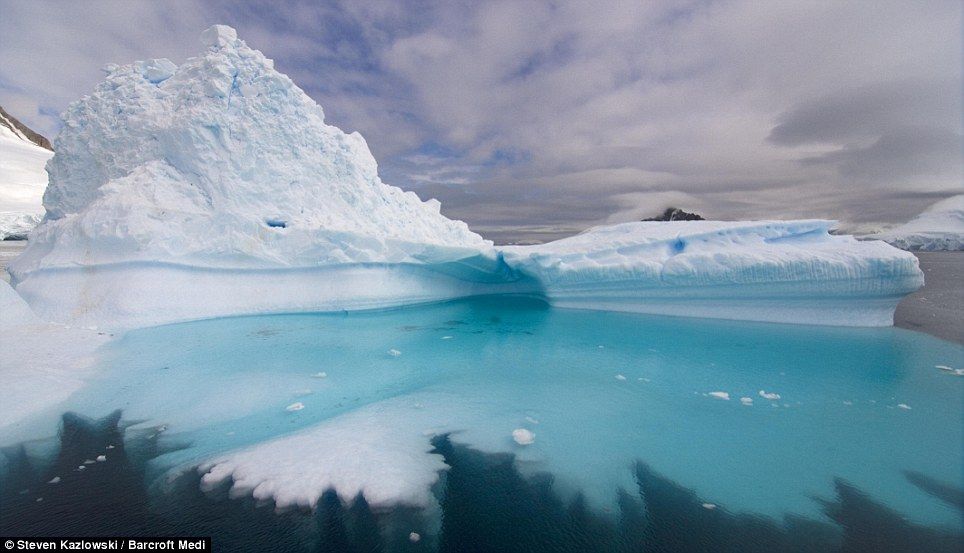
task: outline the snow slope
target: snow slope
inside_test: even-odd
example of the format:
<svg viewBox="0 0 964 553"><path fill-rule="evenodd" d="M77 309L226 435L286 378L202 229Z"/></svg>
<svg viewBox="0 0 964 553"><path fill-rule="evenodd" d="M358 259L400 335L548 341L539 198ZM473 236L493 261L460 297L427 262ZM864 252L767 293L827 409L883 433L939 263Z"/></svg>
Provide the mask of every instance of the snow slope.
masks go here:
<svg viewBox="0 0 964 553"><path fill-rule="evenodd" d="M28 249L9 266L17 290L40 316L50 320L119 329L226 315L378 308L488 293L537 294L560 306L790 322L866 325L888 325L899 296L919 287L922 279L913 256L883 245L830 236L824 221L741 223L642 223L604 228L544 246L495 248L463 224L440 215L439 203L382 183L364 138L325 124L323 110L257 51L248 47L230 27L215 26L202 33L205 52L178 67L166 59L109 67L106 82L68 108L49 168L50 184L43 199L48 216L31 237Z"/></svg>
<svg viewBox="0 0 964 553"><path fill-rule="evenodd" d="M44 212L42 198L47 182L47 175L44 166L53 153L16 134L8 127L0 124L0 240L10 237L23 237L40 222Z"/></svg>
<svg viewBox="0 0 964 553"><path fill-rule="evenodd" d="M935 203L922 213L907 223L886 231L865 237L865 238L883 240L902 249L914 251L964 251L964 193Z"/></svg>

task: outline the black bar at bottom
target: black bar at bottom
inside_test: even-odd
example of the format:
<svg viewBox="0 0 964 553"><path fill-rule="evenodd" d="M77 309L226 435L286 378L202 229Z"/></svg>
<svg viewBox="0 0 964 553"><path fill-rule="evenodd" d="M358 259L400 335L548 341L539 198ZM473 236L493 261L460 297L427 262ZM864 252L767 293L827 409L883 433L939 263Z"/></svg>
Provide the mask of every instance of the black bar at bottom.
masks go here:
<svg viewBox="0 0 964 553"><path fill-rule="evenodd" d="M169 551L212 552L211 537L117 537L95 538L77 538L9 537L0 537L0 542L3 546L0 552L13 551L144 551Z"/></svg>

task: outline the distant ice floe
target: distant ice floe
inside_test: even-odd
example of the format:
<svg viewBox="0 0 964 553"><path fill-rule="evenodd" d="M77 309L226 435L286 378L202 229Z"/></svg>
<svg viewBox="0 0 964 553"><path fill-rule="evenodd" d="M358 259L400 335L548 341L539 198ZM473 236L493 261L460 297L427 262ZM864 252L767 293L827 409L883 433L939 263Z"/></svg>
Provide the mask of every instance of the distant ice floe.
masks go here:
<svg viewBox="0 0 964 553"><path fill-rule="evenodd" d="M387 353L391 356L393 357L397 357L401 355L402 354L400 350L394 349L389 349Z"/></svg>
<svg viewBox="0 0 964 553"><path fill-rule="evenodd" d="M625 376L621 374L618 374L614 376L616 380L625 381L626 379L626 377Z"/></svg>
<svg viewBox="0 0 964 553"><path fill-rule="evenodd" d="M302 410L306 407L305 406L302 402L296 402L291 404L286 407L286 411L293 412Z"/></svg>
<svg viewBox="0 0 964 553"><path fill-rule="evenodd" d="M753 399L749 397L742 397L741 396L740 401L743 405L749 406L753 405Z"/></svg>
<svg viewBox="0 0 964 553"><path fill-rule="evenodd" d="M896 405L898 408L906 410L911 410L912 408L908 405L904 403L900 403Z"/></svg>
<svg viewBox="0 0 964 553"><path fill-rule="evenodd" d="M781 395L777 393L773 392L767 392L764 390L759 390L758 395L763 398L769 400L777 400L781 399Z"/></svg>
<svg viewBox="0 0 964 553"><path fill-rule="evenodd" d="M719 391L715 391L713 392L709 392L708 394L709 396L724 400L730 400L730 396L728 392Z"/></svg>

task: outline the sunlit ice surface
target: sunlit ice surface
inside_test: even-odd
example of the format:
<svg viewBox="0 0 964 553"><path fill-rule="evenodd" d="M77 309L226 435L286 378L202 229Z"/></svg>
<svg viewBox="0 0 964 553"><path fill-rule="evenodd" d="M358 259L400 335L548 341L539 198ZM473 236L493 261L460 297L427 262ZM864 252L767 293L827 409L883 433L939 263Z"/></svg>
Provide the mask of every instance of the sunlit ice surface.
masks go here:
<svg viewBox="0 0 964 553"><path fill-rule="evenodd" d="M527 298L487 297L389 311L225 318L132 331L108 347L98 378L55 410L31 420L31 433L48 436L65 410L97 418L120 408L124 419L179 447L151 461L150 477L161 482L198 467L209 485L234 481L235 496L252 495L285 506L311 507L328 488L350 500L360 491L373 506L401 504L432 508L432 485L448 468L431 443L438 436L486 453L510 453L520 474L552 474L554 491L564 498L580 495L599 513L615 511L620 491L638 493L636 462L695 491L709 505L778 519L790 514L822 518L820 498L834 497L834 480L843 480L916 523L962 530L961 511L911 482L910 473L960 488L964 465L960 436L964 435L964 379L936 366L961 366L963 347L904 330L810 327L554 309Z"/></svg>

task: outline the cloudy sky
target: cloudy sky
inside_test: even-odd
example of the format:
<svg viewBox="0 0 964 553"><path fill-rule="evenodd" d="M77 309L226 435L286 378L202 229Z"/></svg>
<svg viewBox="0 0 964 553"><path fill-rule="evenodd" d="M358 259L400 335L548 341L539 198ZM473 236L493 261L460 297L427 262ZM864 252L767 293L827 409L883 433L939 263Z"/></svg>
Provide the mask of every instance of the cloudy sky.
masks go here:
<svg viewBox="0 0 964 553"><path fill-rule="evenodd" d="M595 224L639 219L674 204L714 218L830 217L855 225L906 220L937 200L962 191L962 18L960 1L857 0L553 2L291 1L72 1L0 0L0 104L37 130L55 136L59 114L69 102L93 90L104 65L165 56L178 63L202 50L197 35L212 23L229 23L250 46L260 49L325 108L329 123L364 134L378 160L384 181L442 200L443 212L496 239L576 231Z"/></svg>

